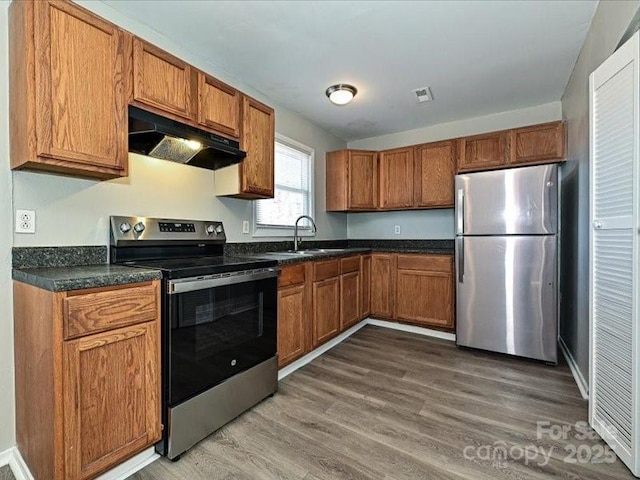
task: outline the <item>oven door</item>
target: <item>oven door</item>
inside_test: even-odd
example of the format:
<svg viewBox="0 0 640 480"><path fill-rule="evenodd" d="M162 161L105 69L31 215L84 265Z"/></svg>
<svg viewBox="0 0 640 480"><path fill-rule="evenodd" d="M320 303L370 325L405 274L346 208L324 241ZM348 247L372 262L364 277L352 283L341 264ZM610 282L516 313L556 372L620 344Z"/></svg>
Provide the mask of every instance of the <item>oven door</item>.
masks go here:
<svg viewBox="0 0 640 480"><path fill-rule="evenodd" d="M168 317L164 326L168 350L165 364L168 370L165 387L168 394L168 406L174 406L216 385L235 374L248 369L276 355L277 345L277 268L257 270L189 279L172 280L168 282Z"/></svg>

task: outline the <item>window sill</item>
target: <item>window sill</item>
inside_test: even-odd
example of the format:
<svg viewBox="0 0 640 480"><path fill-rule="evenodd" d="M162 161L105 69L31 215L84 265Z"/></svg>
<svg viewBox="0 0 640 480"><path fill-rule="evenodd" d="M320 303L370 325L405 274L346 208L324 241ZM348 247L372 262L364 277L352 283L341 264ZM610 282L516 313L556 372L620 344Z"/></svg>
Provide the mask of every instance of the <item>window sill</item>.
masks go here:
<svg viewBox="0 0 640 480"><path fill-rule="evenodd" d="M262 227L253 229L252 237L286 237L293 238L294 234L294 229L280 228L273 228ZM316 233L306 230L299 230L298 233L299 237L308 238L316 237Z"/></svg>

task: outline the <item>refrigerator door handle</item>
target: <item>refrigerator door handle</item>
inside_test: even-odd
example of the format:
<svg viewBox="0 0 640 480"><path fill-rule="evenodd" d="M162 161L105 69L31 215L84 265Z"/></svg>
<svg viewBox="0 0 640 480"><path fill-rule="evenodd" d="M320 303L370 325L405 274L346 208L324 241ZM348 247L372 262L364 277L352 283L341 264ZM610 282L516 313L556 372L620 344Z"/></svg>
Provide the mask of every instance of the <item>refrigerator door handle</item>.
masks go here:
<svg viewBox="0 0 640 480"><path fill-rule="evenodd" d="M460 188L457 190L457 194L456 223L456 234L460 235L464 234L464 203L465 199L464 193L464 189Z"/></svg>
<svg viewBox="0 0 640 480"><path fill-rule="evenodd" d="M464 259L465 255L464 250L464 237L459 236L456 237L457 247L458 271L458 283L464 283Z"/></svg>

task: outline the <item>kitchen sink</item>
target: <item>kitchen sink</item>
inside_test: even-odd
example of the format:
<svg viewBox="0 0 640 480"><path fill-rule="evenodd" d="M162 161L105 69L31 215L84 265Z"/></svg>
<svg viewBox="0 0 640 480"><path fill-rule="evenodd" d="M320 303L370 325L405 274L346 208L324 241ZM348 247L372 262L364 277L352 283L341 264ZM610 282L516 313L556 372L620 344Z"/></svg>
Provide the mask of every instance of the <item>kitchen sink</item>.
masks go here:
<svg viewBox="0 0 640 480"><path fill-rule="evenodd" d="M341 252L346 250L346 248L332 248L324 249L320 248L318 249L307 249L295 251L291 250L287 251L287 253L298 254L302 254L302 255L306 254L329 253L336 253Z"/></svg>

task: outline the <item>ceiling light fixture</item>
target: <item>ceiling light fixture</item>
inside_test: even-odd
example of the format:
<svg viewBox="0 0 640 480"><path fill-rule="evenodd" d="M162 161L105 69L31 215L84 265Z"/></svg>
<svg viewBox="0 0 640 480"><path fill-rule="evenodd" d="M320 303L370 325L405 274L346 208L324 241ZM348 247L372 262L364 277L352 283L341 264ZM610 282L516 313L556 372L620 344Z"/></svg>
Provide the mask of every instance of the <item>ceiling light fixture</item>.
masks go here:
<svg viewBox="0 0 640 480"><path fill-rule="evenodd" d="M337 105L345 105L352 101L357 93L357 89L353 86L348 84L337 84L327 88L326 93L327 96L331 102Z"/></svg>

